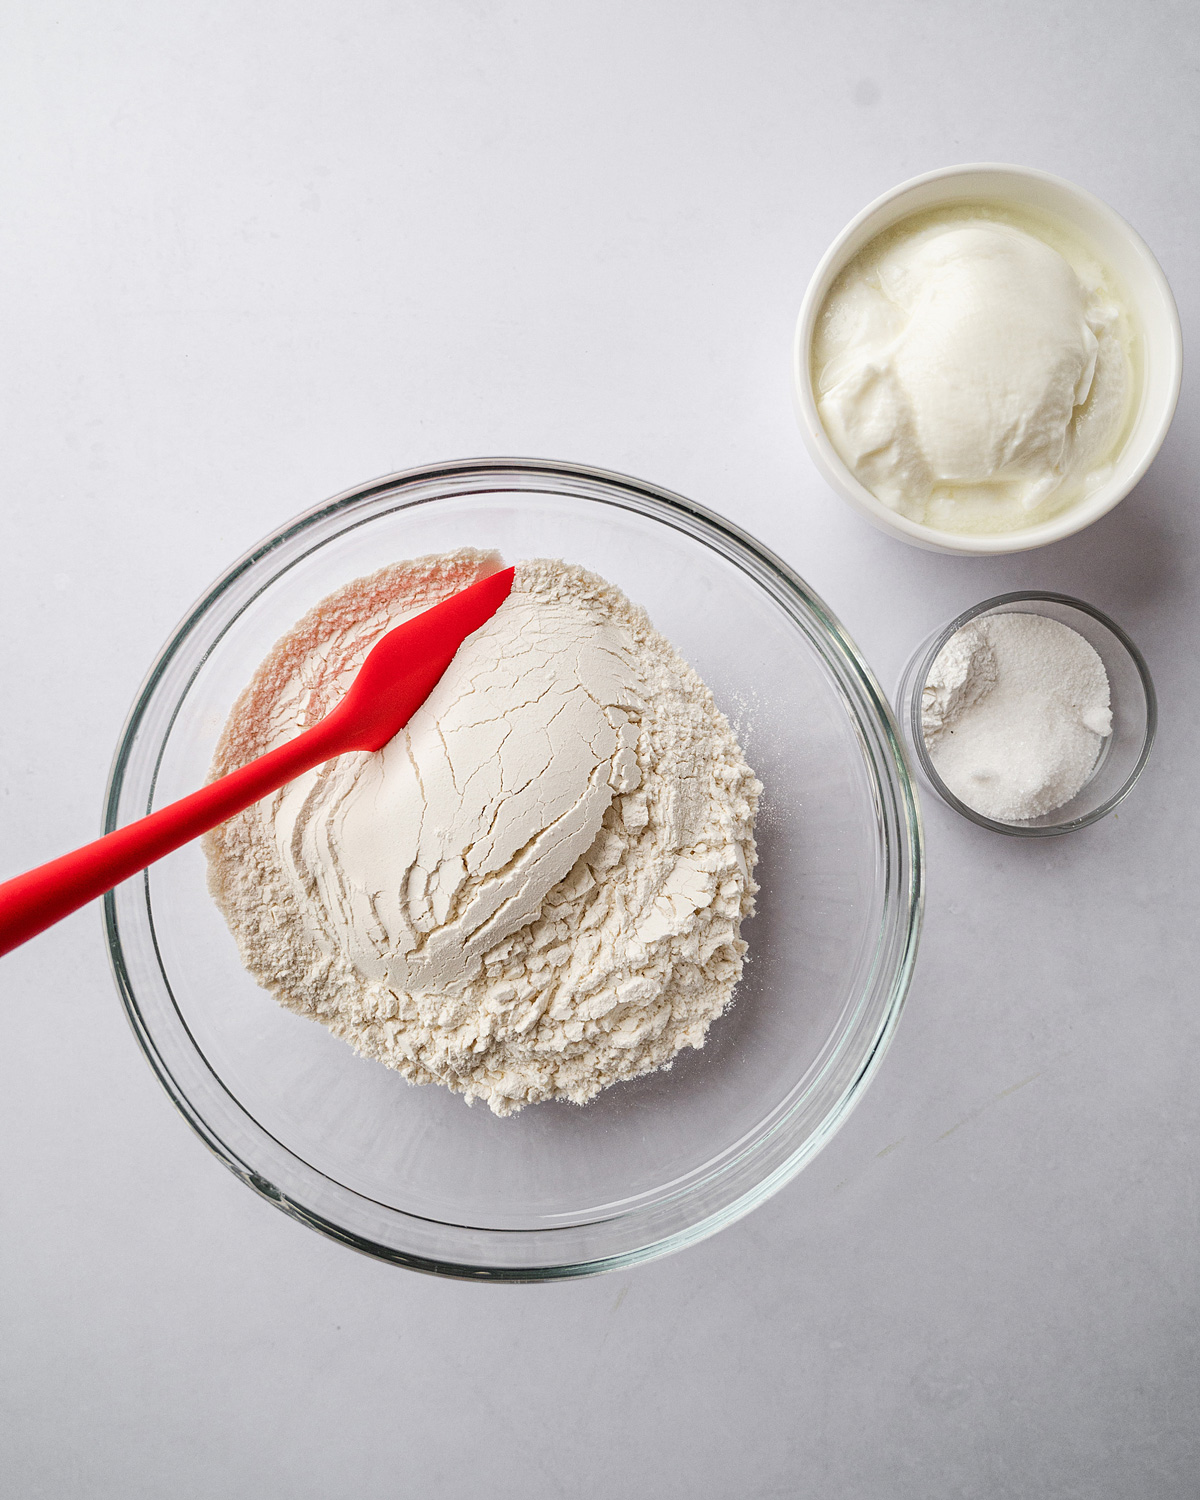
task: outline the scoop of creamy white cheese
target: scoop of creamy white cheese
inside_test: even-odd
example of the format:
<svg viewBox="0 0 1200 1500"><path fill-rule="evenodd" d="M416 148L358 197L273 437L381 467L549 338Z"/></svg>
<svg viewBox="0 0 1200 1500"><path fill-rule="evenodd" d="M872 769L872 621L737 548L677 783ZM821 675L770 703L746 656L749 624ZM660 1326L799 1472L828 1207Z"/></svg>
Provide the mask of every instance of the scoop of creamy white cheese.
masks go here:
<svg viewBox="0 0 1200 1500"><path fill-rule="evenodd" d="M1001 530L1030 525L1099 484L1124 428L1131 384L1126 319L1096 267L1070 263L1059 250L1015 224L958 213L891 232L865 249L838 279L822 312L813 354L819 413L828 435L844 461L882 502L915 520L953 530Z"/></svg>

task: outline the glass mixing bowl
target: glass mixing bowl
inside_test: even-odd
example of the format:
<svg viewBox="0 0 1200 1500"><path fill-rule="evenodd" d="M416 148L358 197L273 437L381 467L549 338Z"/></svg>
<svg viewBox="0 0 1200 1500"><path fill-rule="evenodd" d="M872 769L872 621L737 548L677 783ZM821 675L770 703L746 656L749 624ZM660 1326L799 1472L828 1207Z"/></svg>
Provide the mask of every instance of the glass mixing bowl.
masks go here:
<svg viewBox="0 0 1200 1500"><path fill-rule="evenodd" d="M201 785L231 705L273 643L324 594L389 562L469 545L498 548L508 560L550 555L588 566L623 588L699 672L734 723L765 790L758 825L758 914L743 927L750 955L733 1007L712 1026L704 1049L683 1051L669 1069L609 1089L585 1107L546 1102L502 1120L437 1086L416 1087L278 1004L243 971L234 942L206 889L203 852L191 844L107 895L105 913L113 969L136 1035L171 1099L205 1142L234 1173L293 1217L353 1247L405 1267L477 1279L524 1280L571 1276L628 1265L692 1243L742 1215L789 1180L829 1140L872 1076L897 1021L914 962L921 913L922 859L918 808L895 727L878 684L839 624L796 575L743 532L686 500L632 479L566 464L482 459L414 470L353 489L289 523L234 565L184 620L151 670L115 753L105 827L115 828Z"/></svg>

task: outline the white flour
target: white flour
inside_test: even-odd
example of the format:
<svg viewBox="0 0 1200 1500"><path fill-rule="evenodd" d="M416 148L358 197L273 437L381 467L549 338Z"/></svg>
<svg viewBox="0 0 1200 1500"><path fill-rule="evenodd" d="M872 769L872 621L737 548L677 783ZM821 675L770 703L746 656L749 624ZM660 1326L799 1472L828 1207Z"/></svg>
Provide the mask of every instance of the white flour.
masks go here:
<svg viewBox="0 0 1200 1500"><path fill-rule="evenodd" d="M1041 614L1006 613L971 622L953 635L934 661L922 695L922 727L931 760L943 782L962 802L998 822L1029 821L1066 805L1090 778L1105 737L1111 732L1110 688L1105 668L1097 652L1078 632Z"/></svg>
<svg viewBox="0 0 1200 1500"><path fill-rule="evenodd" d="M253 976L289 1008L320 1020L358 1049L420 1083L438 1081L505 1114L547 1097L584 1102L610 1083L666 1065L682 1046L702 1046L709 1023L727 1006L742 968L741 920L753 910L754 818L760 788L708 690L641 611L597 576L555 561L519 563L512 593L494 618L464 644L445 676L403 732L379 753L345 755L296 781L207 836L211 887ZM276 645L233 710L212 766L219 775L292 736L330 711L373 643L392 625L499 566L496 555L467 550L395 565L349 585L321 603Z"/></svg>

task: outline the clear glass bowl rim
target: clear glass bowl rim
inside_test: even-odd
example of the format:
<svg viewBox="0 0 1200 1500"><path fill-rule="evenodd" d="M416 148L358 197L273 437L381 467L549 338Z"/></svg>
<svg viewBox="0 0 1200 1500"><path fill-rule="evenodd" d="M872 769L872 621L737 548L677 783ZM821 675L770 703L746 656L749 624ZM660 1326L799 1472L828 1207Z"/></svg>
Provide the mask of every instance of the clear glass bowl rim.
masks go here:
<svg viewBox="0 0 1200 1500"><path fill-rule="evenodd" d="M151 1067L177 1110L224 1166L288 1216L349 1247L389 1263L433 1274L475 1280L525 1282L571 1278L634 1265L695 1243L745 1215L792 1179L831 1139L865 1091L892 1039L913 976L924 905L924 844L919 805L902 738L886 698L869 666L832 612L785 562L742 529L682 495L618 472L562 461L509 457L456 460L406 469L353 487L304 512L263 539L229 567L186 614L151 665L119 737L104 798L104 831L119 827L121 797L139 729L170 663L213 605L255 565L312 528L387 493L442 482L493 481L501 488L537 490L562 485L564 493L597 501L588 485L608 489L607 502L666 523L719 552L760 584L775 583L777 603L790 603L794 624L808 617L820 632L804 631L832 667L874 778L885 887L874 983L864 990L827 1066L769 1133L774 1137L839 1061L845 1069L849 1044L858 1038L861 1049L848 1084L817 1127L784 1160L751 1187L696 1222L628 1251L593 1259L548 1258L546 1264L515 1266L431 1258L384 1245L332 1220L275 1186L232 1148L194 1106L164 1060L141 1009L123 948L114 891L104 897L104 922L110 963L127 1018ZM486 1231L511 1238L515 1234L566 1235L566 1229ZM255 1123L237 1099L221 1086L238 1112ZM169 724L159 746L151 794L168 733ZM238 616L261 591L256 589L238 608ZM187 691L186 684L172 711L171 724ZM864 733L864 711L877 743ZM713 1177L731 1170L738 1161L724 1164ZM395 508L422 503L415 495ZM687 1191L698 1192L710 1179L703 1179ZM147 873L144 907L150 907Z"/></svg>
<svg viewBox="0 0 1200 1500"><path fill-rule="evenodd" d="M1101 610L1077 598L1057 592L1026 590L1000 594L969 608L922 643L912 655L902 674L897 694L897 715L906 724L909 745L929 786L955 811L982 828L1016 837L1054 837L1086 827L1108 815L1124 800L1142 773L1153 745L1157 728L1157 697L1147 663L1128 633ZM921 692L915 689L918 681L922 687L938 654L956 632L973 620L1005 605L1046 602L1067 606L1089 616L1111 632L1128 653L1138 673L1146 698L1146 729L1141 752L1129 776L1113 796L1094 810L1064 822L1045 825L1008 824L992 819L963 803L943 782L934 767L926 746L920 720Z"/></svg>

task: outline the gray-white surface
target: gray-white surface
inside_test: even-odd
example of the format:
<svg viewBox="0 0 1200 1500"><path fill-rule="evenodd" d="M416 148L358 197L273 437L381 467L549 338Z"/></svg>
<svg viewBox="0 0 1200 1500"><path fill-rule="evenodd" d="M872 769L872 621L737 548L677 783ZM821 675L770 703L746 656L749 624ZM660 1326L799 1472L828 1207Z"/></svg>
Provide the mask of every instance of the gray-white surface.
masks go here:
<svg viewBox="0 0 1200 1500"><path fill-rule="evenodd" d="M766 4L215 3L10 0L0 18L0 294L4 350L0 874L11 874L93 835L112 748L143 671L184 608L231 559L290 515L363 478L443 457L510 452L590 461L666 484L732 517L781 552L829 600L890 688L911 644L962 607L1001 589L1044 585L1080 595L1121 620L1146 652L1161 691L1162 736L1142 782L1117 817L1068 840L1027 843L984 835L926 799L930 902L917 976L893 1050L860 1108L820 1159L765 1207L702 1246L632 1273L540 1288L440 1283L359 1258L286 1220L224 1172L171 1109L132 1040L107 971L97 910L87 910L3 961L0 1492L17 1497L395 1496L900 1497L1184 1497L1197 1493L1197 1062L1198 409L1192 377L1162 455L1134 496L1086 534L1038 553L985 563L926 555L873 532L829 494L804 455L789 405L790 328L808 275L827 242L865 201L910 174L959 160L1007 160L1060 172L1105 197L1145 235L1173 283L1187 336L1197 327L1200 21L1192 4Z"/></svg>

